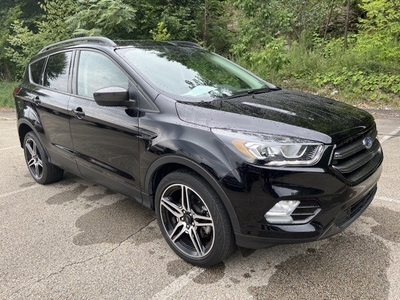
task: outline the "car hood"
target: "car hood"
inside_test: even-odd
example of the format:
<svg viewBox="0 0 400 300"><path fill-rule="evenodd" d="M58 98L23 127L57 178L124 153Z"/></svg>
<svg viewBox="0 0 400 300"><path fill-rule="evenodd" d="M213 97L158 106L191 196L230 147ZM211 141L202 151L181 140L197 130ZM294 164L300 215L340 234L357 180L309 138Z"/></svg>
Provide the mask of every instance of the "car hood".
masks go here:
<svg viewBox="0 0 400 300"><path fill-rule="evenodd" d="M220 99L207 102L178 102L176 106L179 117L183 121L212 128L221 128L275 134L281 134L306 138L320 141L326 143L333 143L374 126L374 119L369 113L358 108L326 98L302 92L282 89L260 94L250 95L229 99Z"/></svg>

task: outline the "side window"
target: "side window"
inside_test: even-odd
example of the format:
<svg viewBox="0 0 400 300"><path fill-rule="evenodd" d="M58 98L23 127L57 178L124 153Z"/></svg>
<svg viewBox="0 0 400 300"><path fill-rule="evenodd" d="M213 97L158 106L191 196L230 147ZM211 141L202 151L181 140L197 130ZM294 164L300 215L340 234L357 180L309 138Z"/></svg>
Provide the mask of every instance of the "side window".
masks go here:
<svg viewBox="0 0 400 300"><path fill-rule="evenodd" d="M46 60L46 58L44 58L40 60L35 62L30 65L30 69L31 81L37 84L42 85L43 85L42 74L43 68L45 64Z"/></svg>
<svg viewBox="0 0 400 300"><path fill-rule="evenodd" d="M44 85L50 88L63 92L68 92L68 81L70 60L73 52L64 52L53 55L49 57L44 76Z"/></svg>
<svg viewBox="0 0 400 300"><path fill-rule="evenodd" d="M78 95L93 98L93 93L98 89L111 86L119 86L128 89L128 78L117 65L108 58L100 53L87 51L81 51L79 61L77 91Z"/></svg>

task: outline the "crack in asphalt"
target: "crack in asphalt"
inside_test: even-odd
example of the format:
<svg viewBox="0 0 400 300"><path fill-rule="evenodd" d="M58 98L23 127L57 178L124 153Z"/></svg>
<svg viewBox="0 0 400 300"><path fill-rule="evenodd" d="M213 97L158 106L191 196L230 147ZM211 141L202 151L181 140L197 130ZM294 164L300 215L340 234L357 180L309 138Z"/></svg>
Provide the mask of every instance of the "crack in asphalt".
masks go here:
<svg viewBox="0 0 400 300"><path fill-rule="evenodd" d="M125 238L114 247L104 253L93 256L84 260L69 263L61 267L59 271L53 272L42 278L40 278L31 283L28 284L15 291L10 294L10 297L14 296L18 294L22 291L54 276L62 274L64 270L70 267L86 263L106 256L112 253L117 249L123 245L121 244L123 244L131 238L140 233L145 229L154 221L155 221L155 218L154 218L138 230Z"/></svg>

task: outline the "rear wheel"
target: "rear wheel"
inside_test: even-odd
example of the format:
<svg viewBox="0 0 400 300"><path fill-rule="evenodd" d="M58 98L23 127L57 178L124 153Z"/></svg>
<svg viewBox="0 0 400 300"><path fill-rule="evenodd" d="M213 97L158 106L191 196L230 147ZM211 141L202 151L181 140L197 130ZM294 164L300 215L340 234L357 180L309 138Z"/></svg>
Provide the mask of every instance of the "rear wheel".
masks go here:
<svg viewBox="0 0 400 300"><path fill-rule="evenodd" d="M201 177L193 173L182 170L171 173L166 176L159 184L156 195L156 210L158 223L164 237L172 249L182 258L188 262L201 267L208 267L218 263L228 256L232 251L234 247L234 239L228 215L221 201L216 193L208 183Z"/></svg>
<svg viewBox="0 0 400 300"><path fill-rule="evenodd" d="M47 156L42 145L37 137L34 132L30 132L25 135L23 146L25 157L26 162L31 175L35 181L41 184L46 184L58 181L62 178L63 174L63 170L56 166L52 164L48 161Z"/></svg>

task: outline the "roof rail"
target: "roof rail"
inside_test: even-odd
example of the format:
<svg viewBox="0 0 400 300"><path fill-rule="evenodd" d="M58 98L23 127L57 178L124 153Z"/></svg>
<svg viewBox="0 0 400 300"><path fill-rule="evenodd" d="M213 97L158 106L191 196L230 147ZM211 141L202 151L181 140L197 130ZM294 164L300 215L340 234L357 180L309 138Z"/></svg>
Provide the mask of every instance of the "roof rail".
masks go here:
<svg viewBox="0 0 400 300"><path fill-rule="evenodd" d="M74 38L62 41L46 46L39 51L39 53L53 49L63 46L70 46L78 44L85 42L90 43L95 43L104 45L109 46L116 46L115 42L105 37L77 37L79 38Z"/></svg>
<svg viewBox="0 0 400 300"><path fill-rule="evenodd" d="M177 46L190 46L195 48L199 48L203 49L203 47L202 47L198 44L194 42L186 41L167 41L167 42Z"/></svg>

